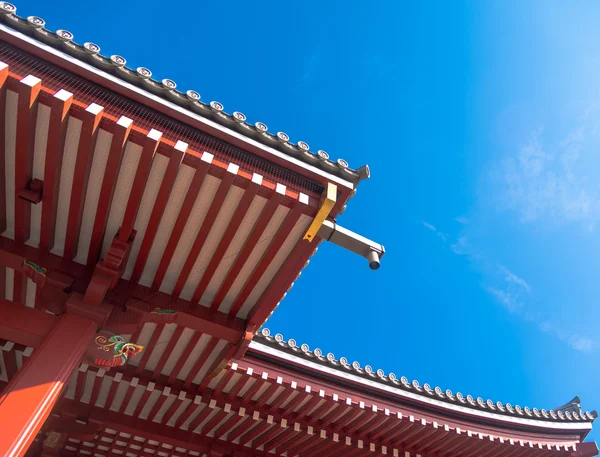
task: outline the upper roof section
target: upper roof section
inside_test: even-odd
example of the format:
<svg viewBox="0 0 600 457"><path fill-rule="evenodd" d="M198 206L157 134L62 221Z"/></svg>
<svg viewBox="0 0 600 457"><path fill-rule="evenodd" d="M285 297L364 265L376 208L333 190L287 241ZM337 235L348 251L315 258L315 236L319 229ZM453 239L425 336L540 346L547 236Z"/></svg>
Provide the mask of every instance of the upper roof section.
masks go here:
<svg viewBox="0 0 600 457"><path fill-rule="evenodd" d="M480 415L483 420L502 416L502 422L515 422L521 425L538 423L543 427L545 422L548 426L558 422L571 429L577 423L588 429L597 416L596 411L582 411L578 396L565 405L550 410L526 407L479 398L474 398L470 395L463 396L460 392L454 393L449 390L443 390L439 387L432 387L426 383L422 385L416 380L410 382L403 375L400 379L393 373L386 374L382 369L375 370L369 365L362 367L357 361L350 363L344 356L337 360L333 353L325 354L318 348L311 351L307 344L298 345L294 339L290 339L286 342L281 334L272 335L266 328L257 334L252 347L260 349L259 345L275 349L277 353L270 351L273 355L281 354L288 360L290 355L296 362L308 367L314 363L316 369L353 381L357 381L369 390L375 389L403 397L406 401L426 403L430 407L442 410L446 413L457 414L468 412Z"/></svg>
<svg viewBox="0 0 600 457"><path fill-rule="evenodd" d="M34 15L24 19L16 15L17 8L13 4L6 2L0 2L0 22L17 31L49 46L53 49L61 52L118 79L122 82L136 87L207 121L211 125L215 124L235 135L253 143L258 144L272 152L276 151L276 155L289 161L304 164L349 183L354 187L362 180L368 178L370 173L367 165L353 170L345 159L331 160L326 152L322 150L313 153L307 143L303 141L292 143L288 135L283 132L270 133L266 124L257 121L253 126L246 122L246 116L240 112L226 113L222 104L216 101L205 103L200 100L200 95L196 90L179 91L176 82L169 79L158 81L152 78L151 70L141 67L136 69L128 68L124 57L118 55L102 56L100 46L91 42L86 42L82 45L75 42L73 34L66 30L49 31L45 27L45 20Z"/></svg>

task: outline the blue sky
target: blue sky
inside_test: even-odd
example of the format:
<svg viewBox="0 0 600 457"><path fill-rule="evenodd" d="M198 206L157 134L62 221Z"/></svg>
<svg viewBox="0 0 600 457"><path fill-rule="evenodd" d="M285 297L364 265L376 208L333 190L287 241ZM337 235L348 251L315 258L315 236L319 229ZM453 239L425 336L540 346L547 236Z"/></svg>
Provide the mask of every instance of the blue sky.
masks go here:
<svg viewBox="0 0 600 457"><path fill-rule="evenodd" d="M90 3L70 1L17 3L20 15L40 15L50 29L70 29L78 42L91 41L100 45L104 54L123 54L131 67L148 66L157 78L173 78L181 88L199 90L204 101L219 100L228 112L242 110L252 122L261 121L335 157L342 157L356 167L368 162L373 173L338 222L385 245L388 251L378 272L369 271L365 260L324 244L269 323L271 330L327 352L441 387L518 405L551 409L580 394L585 409L600 409L600 303L600 50L600 3L562 1L372 2L353 7L347 2L112 2Z"/></svg>

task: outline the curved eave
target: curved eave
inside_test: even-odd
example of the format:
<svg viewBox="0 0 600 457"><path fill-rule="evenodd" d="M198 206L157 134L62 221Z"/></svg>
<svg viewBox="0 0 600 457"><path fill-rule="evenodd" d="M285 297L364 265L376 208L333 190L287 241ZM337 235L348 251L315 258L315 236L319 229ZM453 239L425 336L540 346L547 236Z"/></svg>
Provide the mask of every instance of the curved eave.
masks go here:
<svg viewBox="0 0 600 457"><path fill-rule="evenodd" d="M554 433L576 433L584 439L592 428L593 419L582 421L552 420L545 420L520 416L512 416L475 407L443 401L430 394L424 392L412 392L363 376L354 373L348 370L308 359L302 351L295 353L275 347L275 345L255 340L250 344L248 356L254 354L261 358L277 363L300 368L305 372L310 371L323 379L328 379L333 382L345 384L378 395L382 395L395 400L447 416L458 416L470 422L487 423L508 428L524 430L530 430L535 433L545 432Z"/></svg>
<svg viewBox="0 0 600 457"><path fill-rule="evenodd" d="M0 16L0 38L39 57L50 61L76 74L158 110L188 124L285 167L296 170L307 177L321 183L332 182L349 191L353 190L361 180L369 177L368 165L353 170L341 159L335 162L311 152L307 149L279 139L277 135L263 131L222 111L214 110L211 106L190 98L174 89L166 89L161 82L143 78L134 70L114 65L110 59L97 54L91 54L82 46L69 41L62 40L55 34L43 28L35 28L26 20L15 15L3 12Z"/></svg>

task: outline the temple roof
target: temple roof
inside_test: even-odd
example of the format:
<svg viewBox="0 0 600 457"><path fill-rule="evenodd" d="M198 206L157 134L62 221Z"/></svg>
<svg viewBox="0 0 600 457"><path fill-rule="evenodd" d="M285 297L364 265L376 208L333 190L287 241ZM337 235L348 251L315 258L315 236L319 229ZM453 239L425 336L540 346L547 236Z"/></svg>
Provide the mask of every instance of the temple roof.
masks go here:
<svg viewBox="0 0 600 457"><path fill-rule="evenodd" d="M280 333L273 336L268 328L263 328L255 337L254 347L259 343L286 354L290 354L340 372L368 380L371 386L378 387L391 388L399 393L409 392L428 399L489 413L517 418L557 422L593 422L598 415L596 411L583 411L580 406L580 399L576 397L565 405L550 410L526 407L489 400L484 400L480 397L475 398L471 395L464 395L459 392L455 393L448 389L444 390L438 386L432 387L426 383L422 385L416 380L410 381L404 376L399 378L393 373L386 374L382 369L375 370L369 364L362 367L357 361L350 363L344 356L338 359L331 353L324 354L322 350L318 348L311 350L307 344L298 344L293 338L284 342L284 338Z"/></svg>
<svg viewBox="0 0 600 457"><path fill-rule="evenodd" d="M126 59L120 55L104 56L100 54L101 48L96 43L86 42L82 45L74 43L74 35L66 30L51 31L45 28L45 21L41 18L34 16L23 18L16 15L17 8L13 4L6 2L0 2L0 21L17 30L77 59L114 76L125 82L136 86L203 117L281 152L288 156L355 184L369 177L370 173L368 166L362 166L356 169L351 168L345 159L330 160L328 153L322 150L312 153L307 142L299 141L294 144L285 132L270 133L266 124L261 122L250 124L244 114L237 111L226 113L222 104L216 101L205 103L200 100L200 95L196 90L179 91L175 81L168 79L159 81L152 78L152 73L149 69L142 67L135 69L126 66Z"/></svg>

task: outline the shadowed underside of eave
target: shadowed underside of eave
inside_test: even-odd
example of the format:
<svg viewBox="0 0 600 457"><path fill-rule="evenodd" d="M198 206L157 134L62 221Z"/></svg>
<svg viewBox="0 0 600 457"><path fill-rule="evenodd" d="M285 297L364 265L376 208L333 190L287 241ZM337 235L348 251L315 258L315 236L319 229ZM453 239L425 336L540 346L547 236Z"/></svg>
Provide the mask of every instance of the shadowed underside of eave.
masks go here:
<svg viewBox="0 0 600 457"><path fill-rule="evenodd" d="M140 129L126 117L115 118L106 114L100 104L81 104L67 92L48 90L36 76L8 74L0 95L0 127L5 133L1 151L3 169L0 175L3 192L0 207L3 237L18 244L23 243L91 270L106 255L113 239L121 237L132 242L131 252L122 270L122 279L168 295L174 300L183 299L238 318L247 319L263 306L261 316L264 320L299 272L316 245L301 240L313 218L319 201L313 196L288 190L284 184L273 182L256 173L250 173L235 163L223 163L208 151L194 152L182 140L175 143L162 138L160 131ZM5 269L5 297L32 306L36 304L36 286L16 281L14 273ZM26 191L31 199L31 178L44 183L38 204L19 197Z"/></svg>

